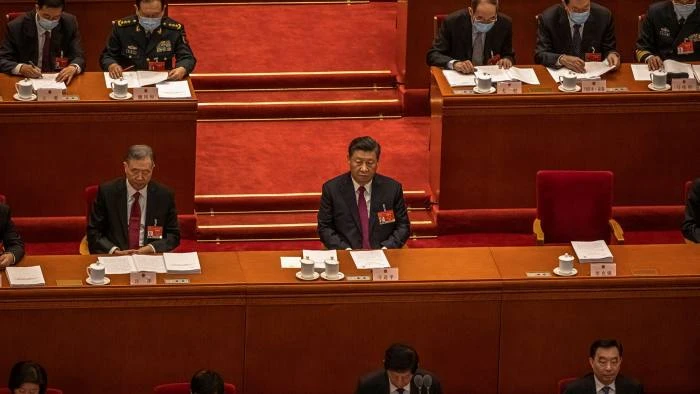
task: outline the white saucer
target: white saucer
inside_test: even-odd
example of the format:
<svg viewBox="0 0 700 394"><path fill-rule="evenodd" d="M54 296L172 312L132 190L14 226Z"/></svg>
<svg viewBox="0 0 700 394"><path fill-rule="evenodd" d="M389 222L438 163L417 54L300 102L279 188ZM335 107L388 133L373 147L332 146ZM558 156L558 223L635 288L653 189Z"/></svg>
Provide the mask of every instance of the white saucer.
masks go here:
<svg viewBox="0 0 700 394"><path fill-rule="evenodd" d="M15 93L13 96L14 99L20 101L33 101L37 99L37 95L35 94L33 94L29 97L31 98L21 98L18 93Z"/></svg>
<svg viewBox="0 0 700 394"><path fill-rule="evenodd" d="M132 94L128 92L127 91L127 95L124 97L119 97L115 96L113 92L109 92L109 97L115 100L127 100L132 98Z"/></svg>
<svg viewBox="0 0 700 394"><path fill-rule="evenodd" d="M495 92L496 92L496 88L492 86L488 91L483 91L478 89L478 87L474 87L473 90L474 93L481 94L491 94Z"/></svg>
<svg viewBox="0 0 700 394"><path fill-rule="evenodd" d="M554 274L558 275L559 276L563 276L567 277L569 276L573 276L577 275L578 272L576 268L572 268L572 271L568 273L564 273L560 271L559 267L557 267L553 269Z"/></svg>
<svg viewBox="0 0 700 394"><path fill-rule="evenodd" d="M569 90L564 88L562 84L558 85L558 90L568 93L577 92L581 91L581 86L577 85L576 84L576 88L573 90Z"/></svg>
<svg viewBox="0 0 700 394"><path fill-rule="evenodd" d="M336 281L344 279L345 275L341 272L338 272L338 274L335 278L331 278L327 277L326 273L324 272L323 271L320 275L322 279L332 281Z"/></svg>
<svg viewBox="0 0 700 394"><path fill-rule="evenodd" d="M106 285L110 284L110 278L109 278L105 276L104 280L102 283L98 283L94 282L88 276L86 279L86 283L93 285L99 286Z"/></svg>
<svg viewBox="0 0 700 394"><path fill-rule="evenodd" d="M297 278L298 279L306 281L311 281L316 280L320 277L319 273L315 272L313 273L313 277L311 278L304 278L302 275L301 271L298 271L295 275Z"/></svg>
<svg viewBox="0 0 700 394"><path fill-rule="evenodd" d="M662 89L655 88L653 85L653 83L650 83L648 86L649 89L653 91L666 91L671 89L671 87L669 84L665 84L665 87Z"/></svg>

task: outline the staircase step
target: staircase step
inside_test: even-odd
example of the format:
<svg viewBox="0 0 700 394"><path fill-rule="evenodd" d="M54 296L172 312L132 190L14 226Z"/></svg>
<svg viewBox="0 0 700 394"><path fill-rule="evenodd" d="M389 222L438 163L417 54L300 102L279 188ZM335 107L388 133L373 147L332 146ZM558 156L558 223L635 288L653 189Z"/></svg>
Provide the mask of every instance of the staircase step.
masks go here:
<svg viewBox="0 0 700 394"><path fill-rule="evenodd" d="M264 102L304 102L327 101L358 100L389 100L398 98L398 93L396 89L391 87L385 88L357 88L327 89L289 89L267 90L209 90L196 92L199 103L241 103Z"/></svg>
<svg viewBox="0 0 700 394"><path fill-rule="evenodd" d="M199 240L253 239L313 239L318 238L317 231L317 211L307 212L254 212L234 214L213 215L197 214L198 232ZM437 228L430 213L425 210L410 210L409 214L412 235L419 236L433 236L437 234Z"/></svg>
<svg viewBox="0 0 700 394"><path fill-rule="evenodd" d="M192 74L191 79L195 91L230 89L252 90L290 88L346 88L369 87L396 87L396 76L389 70L368 71L330 71L308 72L272 72L250 73L212 73Z"/></svg>
<svg viewBox="0 0 700 394"><path fill-rule="evenodd" d="M251 194L205 195L195 195L195 209L198 214L223 213L241 213L249 211L284 211L315 210L319 208L321 192L306 192L304 193L285 193ZM404 198L408 208L425 209L431 197L425 190L404 190Z"/></svg>

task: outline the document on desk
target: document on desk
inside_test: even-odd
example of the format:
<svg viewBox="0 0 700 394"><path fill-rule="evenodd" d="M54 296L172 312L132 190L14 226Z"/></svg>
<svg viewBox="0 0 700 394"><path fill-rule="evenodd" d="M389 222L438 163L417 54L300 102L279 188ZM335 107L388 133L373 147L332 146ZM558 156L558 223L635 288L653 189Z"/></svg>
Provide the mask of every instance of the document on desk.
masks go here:
<svg viewBox="0 0 700 394"><path fill-rule="evenodd" d="M606 243L602 240L597 241L584 242L578 241L572 241L571 243L580 263L613 263L613 256Z"/></svg>
<svg viewBox="0 0 700 394"><path fill-rule="evenodd" d="M187 253L163 253L163 257L165 261L165 266L168 273L189 274L201 273L201 268L197 252L191 252Z"/></svg>
<svg viewBox="0 0 700 394"><path fill-rule="evenodd" d="M167 72L153 71L128 71L122 73L122 79L128 81L128 88L142 87L147 86L154 85L160 82L167 80L168 74ZM120 79L113 79L110 77L108 72L104 72L105 84L108 89L112 89L112 83Z"/></svg>
<svg viewBox="0 0 700 394"><path fill-rule="evenodd" d="M361 251L350 251L350 254L355 264L358 269L390 268L390 265L382 248L377 250Z"/></svg>
<svg viewBox="0 0 700 394"><path fill-rule="evenodd" d="M6 268L7 277L11 287L18 287L41 286L45 285L45 282L42 271L40 266L18 267L11 266Z"/></svg>
<svg viewBox="0 0 700 394"><path fill-rule="evenodd" d="M492 82L502 82L515 80L534 85L539 85L540 83L534 69L530 68L524 68L512 67L508 69L501 68L497 65L488 65L484 66L478 66L474 76L477 76L483 73L491 75Z"/></svg>
<svg viewBox="0 0 700 394"><path fill-rule="evenodd" d="M325 269L325 260L334 260L338 261L337 252L336 250L303 250L302 253L303 258L311 259L315 264L315 268L321 269Z"/></svg>
<svg viewBox="0 0 700 394"><path fill-rule="evenodd" d="M157 89L159 98L170 99L175 99L190 98L192 97L188 82L186 79L181 81L166 81L156 84Z"/></svg>
<svg viewBox="0 0 700 394"><path fill-rule="evenodd" d="M30 79L32 83L34 90L43 89L58 89L63 90L67 89L67 88L64 82L56 82L57 73L50 74L46 73L47 74L42 74L42 78Z"/></svg>
<svg viewBox="0 0 700 394"><path fill-rule="evenodd" d="M299 269L301 268L301 258L299 257L291 257L281 256L280 259L281 264L281 268L286 269L294 268Z"/></svg>
<svg viewBox="0 0 700 394"><path fill-rule="evenodd" d="M573 74L580 80L585 79L596 79L608 72L614 69L614 67L608 65L607 60L602 62L585 62L585 73L576 73L568 69L563 67L559 69L549 68L546 68L556 83L560 83L560 77L563 76Z"/></svg>
<svg viewBox="0 0 700 394"><path fill-rule="evenodd" d="M163 256L157 255L138 255L117 256L104 256L98 257L98 262L105 266L105 274L110 275L130 274L136 272L145 272L166 273L166 269Z"/></svg>
<svg viewBox="0 0 700 394"><path fill-rule="evenodd" d="M693 65L676 61L674 60L668 59L663 62L663 70L669 73L687 73L690 78L694 78L699 81L698 77L700 74L700 65ZM651 81L651 73L652 73L647 64L631 64L631 67L635 81Z"/></svg>
<svg viewBox="0 0 700 394"><path fill-rule="evenodd" d="M476 86L476 80L474 74L463 74L457 71L453 70L447 70L442 70L443 74L451 87L460 86Z"/></svg>

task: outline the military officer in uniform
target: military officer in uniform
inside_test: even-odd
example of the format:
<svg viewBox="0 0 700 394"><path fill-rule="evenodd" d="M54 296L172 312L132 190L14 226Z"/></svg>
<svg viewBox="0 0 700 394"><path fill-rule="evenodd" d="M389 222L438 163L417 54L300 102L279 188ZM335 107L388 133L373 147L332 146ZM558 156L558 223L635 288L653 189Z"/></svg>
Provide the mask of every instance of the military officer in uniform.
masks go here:
<svg viewBox="0 0 700 394"><path fill-rule="evenodd" d="M696 10L696 0L668 0L654 3L650 6L642 25L636 45L636 57L637 61L648 64L651 70L657 70L663 66L663 60L670 59L683 62L700 61L700 11Z"/></svg>
<svg viewBox="0 0 700 394"><path fill-rule="evenodd" d="M135 0L136 15L113 21L113 29L106 46L101 55L101 63L103 70L108 71L112 78L120 78L125 69L160 71L169 71L168 78L172 80L181 80L194 70L196 60L186 38L184 26L176 21L164 15L167 0Z"/></svg>

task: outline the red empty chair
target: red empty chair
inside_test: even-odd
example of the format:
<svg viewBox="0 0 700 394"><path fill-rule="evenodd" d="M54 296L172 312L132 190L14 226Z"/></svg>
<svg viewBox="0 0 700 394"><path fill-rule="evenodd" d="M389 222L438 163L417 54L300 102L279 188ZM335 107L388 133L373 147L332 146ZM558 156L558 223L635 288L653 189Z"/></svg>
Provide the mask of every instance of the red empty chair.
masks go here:
<svg viewBox="0 0 700 394"><path fill-rule="evenodd" d="M93 203L95 201L98 190L98 185L91 185L86 187L84 191L84 200L86 204L86 225L89 220L89 218ZM79 250L80 255L90 255L89 250L87 242L87 236L84 236L80 243Z"/></svg>
<svg viewBox="0 0 700 394"><path fill-rule="evenodd" d="M8 23L16 18L21 16L25 14L25 12L9 12L6 15L6 19Z"/></svg>
<svg viewBox="0 0 700 394"><path fill-rule="evenodd" d="M47 388L46 393L47 394L63 394L63 391L58 389L52 388ZM11 394L11 391L8 389L10 388L0 388L0 394Z"/></svg>
<svg viewBox="0 0 700 394"><path fill-rule="evenodd" d="M538 244L549 243L567 243L571 241L582 241L603 240L609 243L612 230L618 243L624 243L623 231L620 226L612 217L613 187L613 173L609 171L538 171L536 178L537 217L533 224L533 230L536 236Z"/></svg>
<svg viewBox="0 0 700 394"><path fill-rule="evenodd" d="M433 34L434 32L433 38L437 37L438 35L439 30L447 15L445 14L438 14L433 17Z"/></svg>
<svg viewBox="0 0 700 394"><path fill-rule="evenodd" d="M574 381L578 379L574 377L570 377L568 378L564 378L558 381L557 386L557 394L563 394L565 391L568 385Z"/></svg>
<svg viewBox="0 0 700 394"><path fill-rule="evenodd" d="M169 384L164 384L154 387L154 394L190 394L190 383L171 383ZM228 383L224 383L224 394L236 394L237 392L235 385Z"/></svg>
<svg viewBox="0 0 700 394"><path fill-rule="evenodd" d="M5 204L6 202L6 197L4 195L0 194L0 203Z"/></svg>

